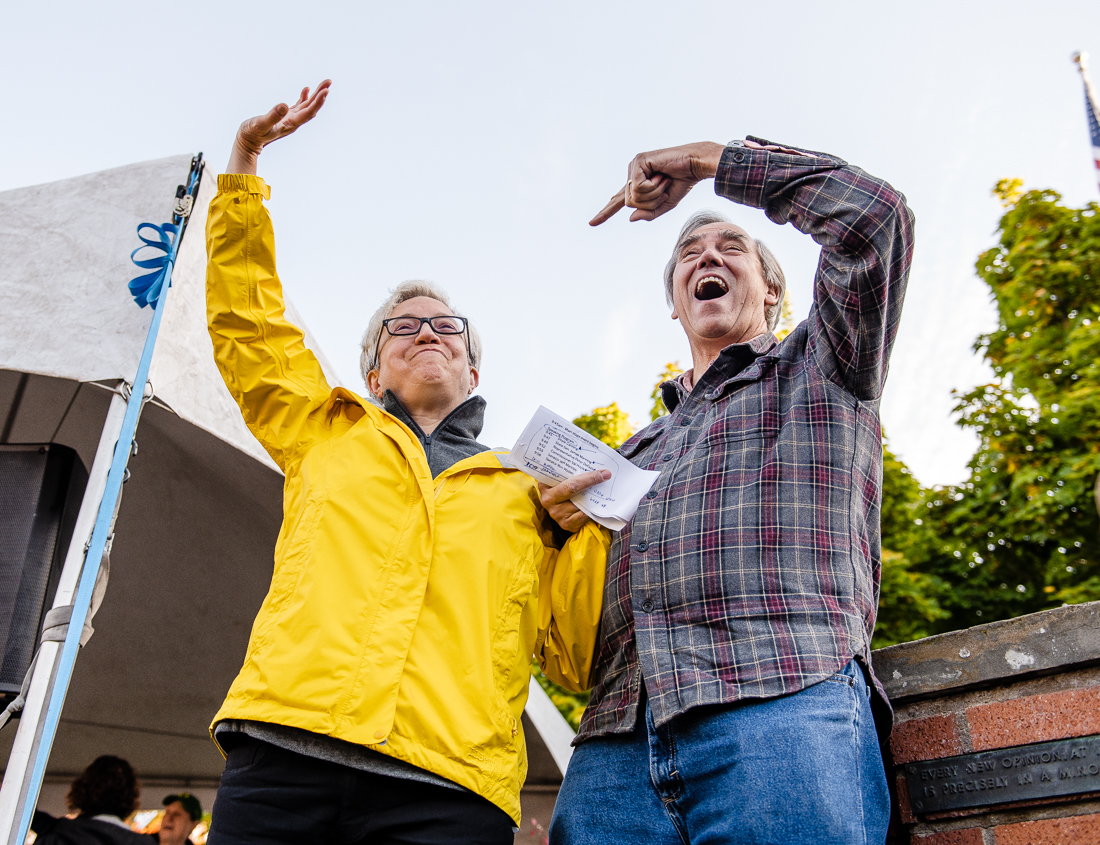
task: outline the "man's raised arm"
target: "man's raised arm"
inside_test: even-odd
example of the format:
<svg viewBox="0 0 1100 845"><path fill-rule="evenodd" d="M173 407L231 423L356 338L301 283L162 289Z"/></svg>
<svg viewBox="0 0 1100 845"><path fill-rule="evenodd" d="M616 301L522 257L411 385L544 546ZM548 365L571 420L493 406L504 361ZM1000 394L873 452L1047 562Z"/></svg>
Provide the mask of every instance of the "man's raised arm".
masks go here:
<svg viewBox="0 0 1100 845"><path fill-rule="evenodd" d="M758 139L747 139L741 148L734 143L726 147L716 173L715 192L735 202L763 209L768 218L778 224L790 223L823 246L815 279L809 342L825 375L865 402L878 399L884 386L889 356L898 328L912 256L914 218L902 194L883 181L838 158L824 154L785 150ZM821 355L821 344L825 343L832 355Z"/></svg>
<svg viewBox="0 0 1100 845"><path fill-rule="evenodd" d="M675 207L700 180L715 177L715 192L731 201L762 209L775 224L790 223L823 246L815 284L810 343L826 343L832 355L817 357L829 371L826 375L862 400L877 400L885 383L888 360L897 329L912 256L914 219L902 195L888 184L834 156L790 148L752 137L723 146L708 141L639 154L630 163L627 183L590 223L598 226L625 207L635 208L630 221L652 220Z"/></svg>

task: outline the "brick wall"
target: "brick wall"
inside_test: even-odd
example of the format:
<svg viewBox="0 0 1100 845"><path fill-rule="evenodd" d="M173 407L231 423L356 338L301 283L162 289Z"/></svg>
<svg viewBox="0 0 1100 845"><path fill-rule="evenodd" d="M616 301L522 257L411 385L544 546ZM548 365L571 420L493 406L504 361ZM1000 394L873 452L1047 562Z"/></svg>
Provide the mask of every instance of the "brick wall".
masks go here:
<svg viewBox="0 0 1100 845"><path fill-rule="evenodd" d="M913 763L1100 734L1100 602L1054 610L880 650L874 654L874 666L895 707L895 725L889 746L893 757L890 773L896 807L889 842L903 845L1100 845L1100 777L1087 774L1071 784L1078 792L1051 798L1035 798L928 814L916 812L910 801L907 776L917 771Z"/></svg>

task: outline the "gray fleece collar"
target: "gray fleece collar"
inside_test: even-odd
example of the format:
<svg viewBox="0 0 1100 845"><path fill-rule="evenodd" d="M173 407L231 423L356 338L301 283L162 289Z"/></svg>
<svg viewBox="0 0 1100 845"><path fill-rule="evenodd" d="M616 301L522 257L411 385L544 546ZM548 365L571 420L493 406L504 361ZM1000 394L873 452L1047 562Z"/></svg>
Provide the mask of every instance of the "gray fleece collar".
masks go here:
<svg viewBox="0 0 1100 845"><path fill-rule="evenodd" d="M452 411L430 435L425 434L393 392L387 389L384 393L382 403L384 409L409 427L424 449L433 478L459 461L489 449L476 440L483 427L486 402L481 396L474 396L466 400Z"/></svg>

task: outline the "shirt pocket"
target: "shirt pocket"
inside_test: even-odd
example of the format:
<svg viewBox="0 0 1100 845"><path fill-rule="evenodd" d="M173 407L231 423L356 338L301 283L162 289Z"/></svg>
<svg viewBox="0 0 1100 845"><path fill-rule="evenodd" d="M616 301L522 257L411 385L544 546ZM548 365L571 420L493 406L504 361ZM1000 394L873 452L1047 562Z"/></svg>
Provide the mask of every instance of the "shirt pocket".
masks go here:
<svg viewBox="0 0 1100 845"><path fill-rule="evenodd" d="M727 427L719 424L709 428L676 464L668 481L668 508L664 518L664 536L675 543L684 543L684 550L703 544L726 545L735 534L738 541L754 544L760 504L775 497L775 492L766 483L770 477L774 482L778 476L775 446L779 430L768 427Z"/></svg>
<svg viewBox="0 0 1100 845"><path fill-rule="evenodd" d="M708 487L718 485L724 488L754 484L766 479L768 465L774 462L775 447L779 432L777 427L760 425L745 427L727 425L722 420L705 432L693 450L690 473L693 478L705 478Z"/></svg>

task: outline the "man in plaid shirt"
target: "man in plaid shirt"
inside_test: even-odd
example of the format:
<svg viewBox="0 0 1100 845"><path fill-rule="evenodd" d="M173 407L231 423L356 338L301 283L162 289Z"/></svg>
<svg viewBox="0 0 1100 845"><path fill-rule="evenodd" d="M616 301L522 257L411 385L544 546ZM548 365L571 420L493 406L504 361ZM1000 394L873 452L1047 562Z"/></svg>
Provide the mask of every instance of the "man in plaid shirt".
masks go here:
<svg viewBox="0 0 1100 845"><path fill-rule="evenodd" d="M555 843L882 843L890 814L887 787L871 706L881 705L879 728L889 732L890 707L872 673L870 650L880 583L881 436L879 406L912 256L913 217L900 192L834 156L781 147L752 138L723 146L705 142L638 155L631 164L628 183L592 222L599 225L625 206L635 209L630 220L651 220L676 206L696 182L714 176L716 193L811 235L822 247L809 317L780 343L773 334L782 308L785 279L773 255L743 230L713 212L698 213L683 227L665 274L666 296L690 343L694 368L661 387L668 413L626 442L620 451L637 465L662 472L630 523L615 539L609 559L595 686L558 801L550 836ZM558 522L584 520L564 507L550 508Z"/></svg>

